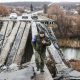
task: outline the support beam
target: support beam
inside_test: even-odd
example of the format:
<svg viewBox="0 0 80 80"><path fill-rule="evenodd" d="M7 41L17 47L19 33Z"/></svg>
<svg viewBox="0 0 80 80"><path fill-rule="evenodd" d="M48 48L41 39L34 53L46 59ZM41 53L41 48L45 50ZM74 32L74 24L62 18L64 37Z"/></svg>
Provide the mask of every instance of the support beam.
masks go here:
<svg viewBox="0 0 80 80"><path fill-rule="evenodd" d="M9 21L6 31L4 36L3 47L4 47L8 39L8 38L10 35L12 31L13 27L13 22L11 21Z"/></svg>
<svg viewBox="0 0 80 80"><path fill-rule="evenodd" d="M27 24L22 38L21 43L18 50L17 54L14 56L13 61L12 63L16 63L16 64L20 65L22 57L23 56L26 45L26 44L28 37L30 29L30 24Z"/></svg>
<svg viewBox="0 0 80 80"><path fill-rule="evenodd" d="M67 69L67 67L62 60L58 52L55 48L53 44L51 44L48 48L49 51L55 61L56 64L55 64L58 72L64 70L62 69Z"/></svg>
<svg viewBox="0 0 80 80"><path fill-rule="evenodd" d="M4 35L8 25L8 21L4 21L3 24L3 25L0 32L4 34L2 35Z"/></svg>
<svg viewBox="0 0 80 80"><path fill-rule="evenodd" d="M12 64L14 56L16 55L20 45L24 31L26 26L26 22L21 22L21 23L20 27L18 31L15 39L12 47L9 53L8 58L6 64L7 66L8 64L8 66Z"/></svg>
<svg viewBox="0 0 80 80"><path fill-rule="evenodd" d="M4 21L3 24L2 29L1 27L0 33L4 36L0 37L0 50L1 50L3 43L6 31L8 25L8 21ZM1 39L2 39L2 40L1 41Z"/></svg>
<svg viewBox="0 0 80 80"><path fill-rule="evenodd" d="M20 23L21 22L17 22L14 27L8 39L6 44L2 50L1 52L0 59L0 66L4 64L8 54L13 43L18 30Z"/></svg>

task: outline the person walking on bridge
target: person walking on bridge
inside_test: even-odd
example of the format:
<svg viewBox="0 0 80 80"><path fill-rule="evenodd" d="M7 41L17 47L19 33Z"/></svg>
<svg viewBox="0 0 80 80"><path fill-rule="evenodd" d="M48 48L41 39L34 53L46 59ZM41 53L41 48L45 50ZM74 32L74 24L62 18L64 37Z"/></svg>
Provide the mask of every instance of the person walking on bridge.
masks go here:
<svg viewBox="0 0 80 80"><path fill-rule="evenodd" d="M46 48L46 46L50 46L51 42L50 42L49 38L46 37L44 31L40 31L38 35L35 36L32 40L32 44L35 51L34 53L35 55L35 59L37 70L38 72L40 69L40 72L44 72L44 62L46 54L45 56Z"/></svg>

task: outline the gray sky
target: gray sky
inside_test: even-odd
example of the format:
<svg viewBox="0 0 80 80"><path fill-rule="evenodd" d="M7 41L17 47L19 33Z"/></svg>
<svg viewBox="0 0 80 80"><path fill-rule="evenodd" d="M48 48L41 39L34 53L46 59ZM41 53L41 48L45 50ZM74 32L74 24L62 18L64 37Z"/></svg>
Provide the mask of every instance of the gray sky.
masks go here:
<svg viewBox="0 0 80 80"><path fill-rule="evenodd" d="M80 2L80 0L0 0L0 4L2 2L16 2L29 1L38 1L36 2L41 1L45 1L58 2Z"/></svg>

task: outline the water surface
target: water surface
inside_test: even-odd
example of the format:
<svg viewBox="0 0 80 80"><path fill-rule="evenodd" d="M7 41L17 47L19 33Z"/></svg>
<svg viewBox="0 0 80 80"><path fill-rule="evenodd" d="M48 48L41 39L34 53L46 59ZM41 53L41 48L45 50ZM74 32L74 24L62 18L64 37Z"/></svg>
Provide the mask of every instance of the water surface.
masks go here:
<svg viewBox="0 0 80 80"><path fill-rule="evenodd" d="M62 50L65 57L65 59L70 60L71 59L75 59L80 60L80 49L67 48L63 48Z"/></svg>

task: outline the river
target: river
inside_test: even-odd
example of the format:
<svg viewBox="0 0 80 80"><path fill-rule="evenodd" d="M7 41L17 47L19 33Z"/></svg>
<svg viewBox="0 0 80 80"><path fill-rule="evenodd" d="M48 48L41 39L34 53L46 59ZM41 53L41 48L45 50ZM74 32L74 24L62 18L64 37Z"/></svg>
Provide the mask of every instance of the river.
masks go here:
<svg viewBox="0 0 80 80"><path fill-rule="evenodd" d="M62 50L66 60L75 59L80 60L80 49L67 48L63 48Z"/></svg>

